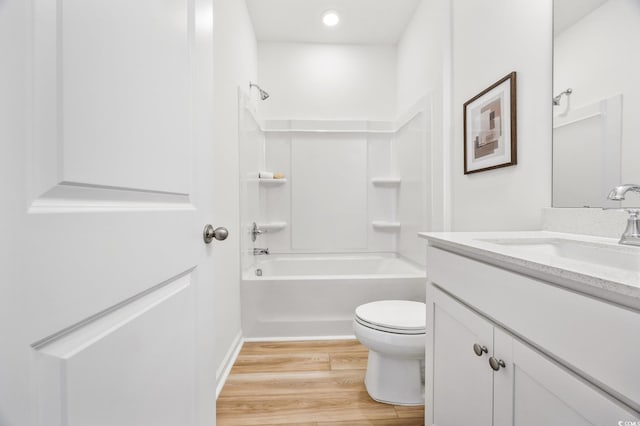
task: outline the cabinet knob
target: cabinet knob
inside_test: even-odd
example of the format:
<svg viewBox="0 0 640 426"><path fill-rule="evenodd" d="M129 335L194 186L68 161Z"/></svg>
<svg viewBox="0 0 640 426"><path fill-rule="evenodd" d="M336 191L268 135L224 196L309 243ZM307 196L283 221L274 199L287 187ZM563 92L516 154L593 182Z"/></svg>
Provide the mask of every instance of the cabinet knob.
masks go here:
<svg viewBox="0 0 640 426"><path fill-rule="evenodd" d="M501 366L503 368L507 367L504 361L500 359L498 359L493 356L489 358L489 364L491 368L495 371L496 371L500 370Z"/></svg>
<svg viewBox="0 0 640 426"><path fill-rule="evenodd" d="M482 356L484 352L485 353L488 353L488 350L486 346L481 346L480 344L476 343L473 346L473 350L477 356Z"/></svg>

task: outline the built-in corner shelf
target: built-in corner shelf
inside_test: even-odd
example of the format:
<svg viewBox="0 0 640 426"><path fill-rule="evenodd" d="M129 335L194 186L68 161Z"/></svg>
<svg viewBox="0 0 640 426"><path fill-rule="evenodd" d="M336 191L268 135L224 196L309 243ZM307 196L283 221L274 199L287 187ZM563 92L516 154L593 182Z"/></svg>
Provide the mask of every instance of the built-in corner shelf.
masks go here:
<svg viewBox="0 0 640 426"><path fill-rule="evenodd" d="M287 226L287 222L281 221L277 221L275 222L271 222L261 223L257 224L258 228L259 229L263 231L268 233L272 232L276 232L282 230Z"/></svg>
<svg viewBox="0 0 640 426"><path fill-rule="evenodd" d="M258 180L261 185L272 186L277 186L285 184L288 180L286 178L282 178L276 179L275 178L271 179L260 178Z"/></svg>
<svg viewBox="0 0 640 426"><path fill-rule="evenodd" d="M374 186L379 186L394 187L399 186L401 182L401 178L399 177L376 177L371 180Z"/></svg>
<svg viewBox="0 0 640 426"><path fill-rule="evenodd" d="M401 226L402 225L398 222L380 221L372 221L372 225L374 229L384 231L399 231Z"/></svg>

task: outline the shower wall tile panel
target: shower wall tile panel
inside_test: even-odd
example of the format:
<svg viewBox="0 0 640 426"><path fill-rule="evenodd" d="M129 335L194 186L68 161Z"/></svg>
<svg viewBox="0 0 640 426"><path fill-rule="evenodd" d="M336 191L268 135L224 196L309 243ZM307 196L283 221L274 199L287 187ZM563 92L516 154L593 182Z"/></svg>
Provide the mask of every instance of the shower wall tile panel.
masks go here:
<svg viewBox="0 0 640 426"><path fill-rule="evenodd" d="M367 183L368 201L368 248L372 251L395 251L396 232L381 231L373 228L371 221L393 221L397 220L396 209L397 187L387 187L375 186L371 183L373 178L393 176L399 176L393 169L392 144L392 135L386 134L368 134L368 179Z"/></svg>
<svg viewBox="0 0 640 426"><path fill-rule="evenodd" d="M312 134L298 134L291 140L292 177L291 186L292 194L291 199L292 249L327 251L358 251L367 249L367 226L367 140L365 136Z"/></svg>
<svg viewBox="0 0 640 426"><path fill-rule="evenodd" d="M284 221L288 225L282 230L264 235L269 247L272 252L286 253L291 251L291 234L292 230L291 211L291 190L292 186L291 163L291 134L287 133L269 133L267 136L267 147L265 152L267 168L270 171L283 173L287 179L287 183L280 186L263 187L262 191L266 196L266 209L265 216L267 222L277 222Z"/></svg>
<svg viewBox="0 0 640 426"><path fill-rule="evenodd" d="M354 133L323 134L276 132L267 132L266 137L266 170L284 173L288 182L280 186L264 186L259 190L266 198L266 211L261 214L266 222L287 222L286 229L263 235L258 239L274 253L309 252L395 252L396 233L374 230L370 223L374 220L396 221L397 188L376 187L371 182L371 178L395 175L392 154L392 134ZM327 208L335 204L319 198L324 195L336 196L336 190L346 191L348 182L354 178L354 173L358 175L359 183L350 187L348 202L359 200L358 214L352 216L349 231L357 230L358 234L352 233L349 241L332 238L321 244L307 240L308 234L296 232L298 227L308 225L307 221L293 218L295 203L314 191L319 192L318 196L308 196L306 201L297 203L298 213L304 215L305 209L318 210L317 214L322 220L321 229L327 229ZM316 155L294 166L294 152L297 147L298 159L304 157L305 143L318 145L327 154L322 163ZM354 212L353 207L341 202L335 205L337 215ZM299 179L300 171L306 172L310 165L317 168L305 183ZM350 159L345 154L352 143L359 144L358 154Z"/></svg>
<svg viewBox="0 0 640 426"><path fill-rule="evenodd" d="M394 158L394 164L402 175L402 182L398 189L396 203L397 216L402 225L397 237L397 252L403 256L419 264L423 264L425 257L425 245L415 236L424 229L429 229L430 222L431 186L429 180L430 167L428 160L428 154L430 147L427 112L420 112L398 130L395 136L393 148Z"/></svg>
<svg viewBox="0 0 640 426"><path fill-rule="evenodd" d="M255 260L251 249L258 244L263 244L264 241L251 242L249 231L253 222L260 222L265 214L266 196L261 194L262 190L257 179L258 171L264 167L264 153L265 149L264 134L256 120L246 107L248 100L245 95L241 94L238 99L241 104L239 120L239 149L240 191L240 235L241 262L244 269L252 266Z"/></svg>

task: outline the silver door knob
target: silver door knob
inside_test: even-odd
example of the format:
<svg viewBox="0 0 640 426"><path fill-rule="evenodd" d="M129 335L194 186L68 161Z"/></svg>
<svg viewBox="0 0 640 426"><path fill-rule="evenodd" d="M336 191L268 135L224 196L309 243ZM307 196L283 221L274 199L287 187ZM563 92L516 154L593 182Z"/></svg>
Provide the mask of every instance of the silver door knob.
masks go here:
<svg viewBox="0 0 640 426"><path fill-rule="evenodd" d="M490 366L494 371L498 371L501 367L505 369L506 365L504 361L500 359L497 359L493 356L489 358L489 362Z"/></svg>
<svg viewBox="0 0 640 426"><path fill-rule="evenodd" d="M476 355L478 356L482 356L484 352L485 353L488 353L488 350L486 346L481 346L481 345L477 343L473 345L473 349Z"/></svg>
<svg viewBox="0 0 640 426"><path fill-rule="evenodd" d="M228 237L229 233L227 229L223 227L214 228L211 224L207 224L204 229L203 234L203 238L205 243L207 244L211 243L214 238L219 241L223 241Z"/></svg>

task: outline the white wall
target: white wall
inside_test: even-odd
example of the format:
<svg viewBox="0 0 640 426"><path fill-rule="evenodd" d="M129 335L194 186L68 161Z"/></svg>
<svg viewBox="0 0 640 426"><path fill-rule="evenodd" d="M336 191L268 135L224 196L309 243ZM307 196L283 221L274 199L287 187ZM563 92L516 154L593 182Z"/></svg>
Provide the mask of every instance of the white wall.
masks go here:
<svg viewBox="0 0 640 426"><path fill-rule="evenodd" d="M259 42L258 53L259 84L272 95L260 110L263 119L288 119L389 120L394 118L396 98L395 84L396 80L396 48L391 45L339 45L327 44Z"/></svg>
<svg viewBox="0 0 640 426"><path fill-rule="evenodd" d="M638 140L640 128L640 56L634 43L640 40L640 3L636 0L610 0L554 38L554 91L558 93L570 87L574 90L571 95L570 104L572 110L619 94L623 94L622 125L622 182L640 182L640 169L637 165L637 160L640 156L640 144ZM568 101L563 97L561 106L556 108L556 112L564 111ZM562 168L571 168L571 163L562 164ZM607 192L600 194L602 203ZM634 205L638 204L637 199L629 201Z"/></svg>
<svg viewBox="0 0 640 426"><path fill-rule="evenodd" d="M452 186L452 226L454 231L541 229L541 208L550 206L551 194L551 156L552 4L551 0L530 1L526 0L497 0L490 2L478 2L474 0L452 0L453 69L452 80L453 93ZM463 172L463 103L512 71L517 71L518 165L465 176Z"/></svg>
<svg viewBox="0 0 640 426"><path fill-rule="evenodd" d="M478 4L472 0L423 0L397 47L397 55L392 47L259 43L259 80L272 97L261 106L266 119L355 119L385 120L400 115L423 97L429 100L431 130L426 165L431 182L423 193L426 198L428 222L423 229L481 230L540 229L541 208L550 206L551 195L551 102L552 1L533 2L500 0L489 4ZM462 126L462 104L514 69L518 74L518 166L467 176L463 175ZM364 50L376 53L376 61L365 60ZM373 98L367 86L385 90ZM269 136L267 136L267 162L269 162ZM394 69L379 71L390 63ZM281 189L282 200L286 198L287 190ZM400 213L394 211L394 220L399 220ZM364 65L378 62L380 66Z"/></svg>
<svg viewBox="0 0 640 426"><path fill-rule="evenodd" d="M540 229L541 208L550 206L551 192L551 108L552 1L499 0L480 3L474 0L423 0L398 45L397 101L400 112L426 93L431 95L432 142L429 167L433 184L427 197L432 216L431 229L436 230L449 228L453 230ZM518 166L465 176L463 172L463 157L462 104L505 75L514 70L518 72Z"/></svg>
<svg viewBox="0 0 640 426"><path fill-rule="evenodd" d="M429 93L441 91L443 84L443 74L447 71L444 63L448 54L444 50L448 48L449 24L449 5L447 0L422 0L412 18L397 46L397 110L399 114L412 107L420 98Z"/></svg>
<svg viewBox="0 0 640 426"><path fill-rule="evenodd" d="M213 142L215 149L215 155L210 164L215 173L214 187L217 203L215 207L216 217L210 218L214 226L226 226L231 234L226 241L215 244L215 279L212 284L216 291L215 313L216 317L216 354L215 361L219 374L224 365L225 357L241 330L240 305L240 231L238 148L238 86L247 87L249 80L255 80L257 75L257 46L251 22L244 1L232 0L214 0L214 93L215 99L214 124L215 138Z"/></svg>
<svg viewBox="0 0 640 426"><path fill-rule="evenodd" d="M426 166L430 180L423 193L428 218L422 229L435 231L447 229L449 225L449 189L450 162L449 153L450 127L450 29L450 0L422 0L398 44L397 63L397 113L402 114L411 109L426 96L429 112L423 121L430 122L430 130L424 143L432 142L428 148Z"/></svg>

